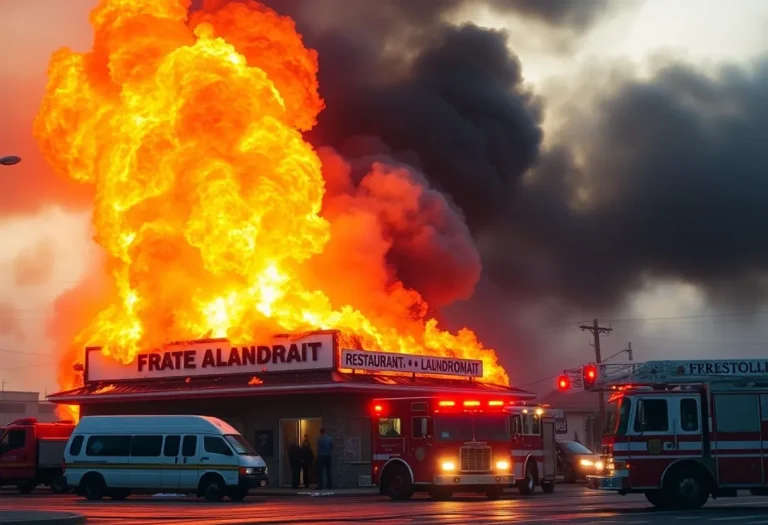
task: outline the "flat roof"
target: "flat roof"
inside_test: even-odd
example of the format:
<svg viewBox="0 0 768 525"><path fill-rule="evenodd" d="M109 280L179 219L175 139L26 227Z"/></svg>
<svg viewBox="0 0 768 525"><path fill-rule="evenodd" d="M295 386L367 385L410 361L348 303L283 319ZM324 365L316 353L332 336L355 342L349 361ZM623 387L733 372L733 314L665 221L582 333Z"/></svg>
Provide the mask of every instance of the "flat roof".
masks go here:
<svg viewBox="0 0 768 525"><path fill-rule="evenodd" d="M146 401L222 397L231 397L288 394L306 394L330 392L345 392L368 393L377 396L402 397L412 395L433 395L450 393L475 395L480 394L502 396L512 399L532 399L536 397L534 393L512 387L481 382L476 380L417 376L349 373L327 370L313 372L291 373L271 373L206 377L141 380L118 382L89 383L81 387L52 394L46 398L52 403L71 404L115 403L126 401Z"/></svg>

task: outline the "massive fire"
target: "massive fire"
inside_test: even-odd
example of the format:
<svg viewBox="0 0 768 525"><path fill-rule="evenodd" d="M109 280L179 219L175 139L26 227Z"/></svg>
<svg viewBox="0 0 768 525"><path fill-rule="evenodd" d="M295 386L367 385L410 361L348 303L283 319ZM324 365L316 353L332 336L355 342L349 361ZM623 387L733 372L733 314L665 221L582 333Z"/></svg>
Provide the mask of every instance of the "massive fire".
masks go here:
<svg viewBox="0 0 768 525"><path fill-rule="evenodd" d="M420 293L404 286L375 252L375 275L360 278L360 268L333 267L334 279L327 279L328 267L318 263L336 231L333 218L324 213L325 184L320 156L301 134L312 128L324 104L318 92L316 52L306 49L293 21L257 3L211 1L190 16L190 0L102 0L90 16L94 31L93 49L83 54L62 48L52 58L47 89L35 126L35 134L47 160L59 174L96 187L93 220L96 240L107 253L117 292L110 304L86 325L72 343L80 357L85 346L98 345L115 358L128 363L140 349L153 348L171 340L224 336L236 342L288 331L337 328L350 338L347 344L374 350L483 359L486 380L505 384L509 381L494 352L485 348L469 328L454 334L439 329ZM348 273L358 275L349 285L361 304L339 303L324 285L318 274L325 275L328 288L343 288ZM420 191L379 165L388 191ZM73 387L78 379L69 353L61 365L61 387Z"/></svg>

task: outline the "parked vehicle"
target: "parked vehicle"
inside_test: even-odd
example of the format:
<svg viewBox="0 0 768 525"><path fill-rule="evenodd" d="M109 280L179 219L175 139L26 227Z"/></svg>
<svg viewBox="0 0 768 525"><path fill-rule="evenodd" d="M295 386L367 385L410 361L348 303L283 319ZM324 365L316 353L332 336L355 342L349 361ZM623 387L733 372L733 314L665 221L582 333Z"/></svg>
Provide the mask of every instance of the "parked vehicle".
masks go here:
<svg viewBox="0 0 768 525"><path fill-rule="evenodd" d="M585 480L588 474L597 474L601 473L604 465L600 456L578 442L572 441L558 441L556 445L557 453L558 468L562 476L565 483L572 483Z"/></svg>
<svg viewBox="0 0 768 525"><path fill-rule="evenodd" d="M15 485L22 494L29 494L40 484L49 485L54 493L65 493L68 489L64 479L62 463L64 448L70 435L75 427L73 421L62 421L54 423L39 423L35 417L14 420L0 428L0 486Z"/></svg>
<svg viewBox="0 0 768 525"><path fill-rule="evenodd" d="M175 415L171 416L95 416L83 417L72 434L64 454L66 481L89 500L100 500L106 496L116 500L123 500L136 490L154 490L193 493L210 501L220 501L225 495L235 502L245 498L251 488L264 486L269 482L266 464L237 430L221 420L213 417Z"/></svg>

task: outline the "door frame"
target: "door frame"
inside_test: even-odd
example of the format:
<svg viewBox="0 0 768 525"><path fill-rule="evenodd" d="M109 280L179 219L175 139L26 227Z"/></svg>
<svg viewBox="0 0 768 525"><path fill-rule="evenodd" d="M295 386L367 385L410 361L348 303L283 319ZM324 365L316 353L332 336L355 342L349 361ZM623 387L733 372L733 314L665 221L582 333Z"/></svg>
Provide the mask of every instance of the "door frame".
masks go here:
<svg viewBox="0 0 768 525"><path fill-rule="evenodd" d="M322 428L323 417L290 417L288 418L280 418L278 421L278 440L277 449L278 459L278 478L279 486L282 487L291 486L291 479L284 480L284 467L287 460L286 456L287 452L284 447L285 440L283 434L283 423L292 421L296 423L297 437L297 442L300 446L302 437L300 425L302 421L319 421ZM316 456L317 451L313 449Z"/></svg>

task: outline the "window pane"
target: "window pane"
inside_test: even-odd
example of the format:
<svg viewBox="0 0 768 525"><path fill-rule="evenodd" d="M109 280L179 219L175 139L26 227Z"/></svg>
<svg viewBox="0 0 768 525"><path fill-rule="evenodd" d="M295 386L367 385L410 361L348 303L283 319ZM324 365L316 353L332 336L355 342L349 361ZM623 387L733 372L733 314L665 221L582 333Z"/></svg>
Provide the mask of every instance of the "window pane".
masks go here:
<svg viewBox="0 0 768 525"><path fill-rule="evenodd" d="M131 441L131 436L93 436L89 437L86 448L86 455L91 456L104 456L127 457L130 455Z"/></svg>
<svg viewBox="0 0 768 525"><path fill-rule="evenodd" d="M427 424L428 418L424 417L413 417L412 420L412 436L415 438L422 438L426 436L427 432Z"/></svg>
<svg viewBox="0 0 768 525"><path fill-rule="evenodd" d="M399 418L380 418L378 426L379 428L379 436L387 438L397 438L401 437L401 422Z"/></svg>
<svg viewBox="0 0 768 525"><path fill-rule="evenodd" d="M669 431L667 403L665 399L642 399L639 405L634 428L636 432L660 432Z"/></svg>
<svg viewBox="0 0 768 525"><path fill-rule="evenodd" d="M138 436L133 436L131 450L131 456L136 457L156 457L160 456L161 452L163 437L159 435L149 435L147 436L142 435Z"/></svg>
<svg viewBox="0 0 768 525"><path fill-rule="evenodd" d="M715 423L717 432L760 432L760 423L758 403L758 398L757 394L738 394L728 395L720 394L715 396Z"/></svg>
<svg viewBox="0 0 768 525"><path fill-rule="evenodd" d="M77 435L73 440L69 452L71 456L76 456L80 454L84 438L82 435Z"/></svg>
<svg viewBox="0 0 768 525"><path fill-rule="evenodd" d="M197 436L185 436L183 440L182 451L182 456L186 457L196 456L197 446Z"/></svg>
<svg viewBox="0 0 768 525"><path fill-rule="evenodd" d="M229 447L222 438L218 437L204 436L204 448L206 452L230 456L234 455Z"/></svg>
<svg viewBox="0 0 768 525"><path fill-rule="evenodd" d="M165 437L163 456L173 457L178 456L179 452L181 438L177 435L170 435Z"/></svg>
<svg viewBox="0 0 768 525"><path fill-rule="evenodd" d="M698 431L699 429L699 420L697 407L697 403L695 399L682 399L680 402L681 426L683 431L689 432Z"/></svg>
<svg viewBox="0 0 768 525"><path fill-rule="evenodd" d="M26 444L26 429L17 429L9 431L9 449L15 449L24 448Z"/></svg>
<svg viewBox="0 0 768 525"><path fill-rule="evenodd" d="M762 418L763 421L768 421L768 394L761 395Z"/></svg>

